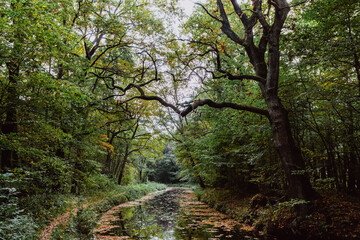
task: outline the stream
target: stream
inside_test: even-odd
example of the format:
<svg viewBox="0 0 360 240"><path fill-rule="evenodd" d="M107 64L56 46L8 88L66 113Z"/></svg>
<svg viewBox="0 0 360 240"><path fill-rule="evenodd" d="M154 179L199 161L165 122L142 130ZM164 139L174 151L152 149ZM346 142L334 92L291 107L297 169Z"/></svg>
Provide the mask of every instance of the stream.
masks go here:
<svg viewBox="0 0 360 240"><path fill-rule="evenodd" d="M168 188L167 190L158 192L152 195L148 195L136 201L130 202L114 207L103 215L100 220L100 226L95 231L95 237L100 240L129 239L159 240L160 239L171 240L190 239L209 239L213 240L218 239L255 239L247 236L240 229L240 224L221 213L211 208L207 204L198 201L192 190L185 188Z"/></svg>

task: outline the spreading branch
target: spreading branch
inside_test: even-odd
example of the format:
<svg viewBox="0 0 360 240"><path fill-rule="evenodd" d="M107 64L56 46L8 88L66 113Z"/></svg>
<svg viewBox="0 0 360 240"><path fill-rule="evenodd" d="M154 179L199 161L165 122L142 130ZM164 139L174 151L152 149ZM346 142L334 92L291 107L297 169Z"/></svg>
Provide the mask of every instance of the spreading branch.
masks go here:
<svg viewBox="0 0 360 240"><path fill-rule="evenodd" d="M220 11L221 21L222 24L221 29L223 32L225 34L232 40L236 43L240 44L240 45L244 46L246 45L245 41L236 34L232 29L228 18L222 2L221 0L217 0L217 4Z"/></svg>
<svg viewBox="0 0 360 240"><path fill-rule="evenodd" d="M238 110L246 111L266 116L268 118L269 118L269 114L267 110L254 107L245 105L241 105L234 103L226 102L218 103L213 101L209 99L205 99L203 100L198 100L194 101L194 103L190 105L183 111L179 114L183 117L190 113L192 111L201 106L207 105L213 108L230 108Z"/></svg>
<svg viewBox="0 0 360 240"><path fill-rule="evenodd" d="M220 57L220 53L218 49L215 49L216 55L216 65L217 71L223 74L224 75L218 76L216 76L212 71L213 78L216 79L222 78L225 77L230 80L243 80L248 79L256 81L262 84L264 84L266 83L266 79L259 76L249 75L234 75L227 71L223 70L222 66L222 62Z"/></svg>
<svg viewBox="0 0 360 240"><path fill-rule="evenodd" d="M219 22L220 22L222 21L215 16L210 13L203 5L199 3L194 3L197 5L198 5L203 8L204 11L212 18Z"/></svg>
<svg viewBox="0 0 360 240"><path fill-rule="evenodd" d="M253 80L260 83L265 84L266 79L263 78L258 76L250 75L233 75L227 72L226 73L226 74L218 76L214 76L213 74L213 79L228 78L226 79L233 80L241 80L239 81L246 80Z"/></svg>
<svg viewBox="0 0 360 240"><path fill-rule="evenodd" d="M150 96L146 95L144 91L140 85L131 84L127 87L132 88L136 88L140 94L141 95L135 96L125 101L127 102L131 101L135 99L139 99L151 101L157 101L161 104L166 107L169 107L179 114L181 113L179 109L174 105L170 103L169 103L160 97L158 96Z"/></svg>

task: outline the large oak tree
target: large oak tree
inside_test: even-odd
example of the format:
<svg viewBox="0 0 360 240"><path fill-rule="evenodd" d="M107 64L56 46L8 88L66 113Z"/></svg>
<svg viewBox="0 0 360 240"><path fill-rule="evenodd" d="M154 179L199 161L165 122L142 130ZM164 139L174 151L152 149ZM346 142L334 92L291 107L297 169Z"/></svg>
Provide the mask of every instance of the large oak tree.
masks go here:
<svg viewBox="0 0 360 240"><path fill-rule="evenodd" d="M314 199L317 195L311 186L309 179L304 170L305 166L299 147L295 143L292 135L291 128L288 116L288 112L284 107L278 94L279 86L279 76L280 56L279 45L281 32L288 14L290 10L290 6L286 0L274 0L268 2L267 14L264 13L262 0L253 0L252 5L251 16L248 16L236 0L231 0L232 7L243 27L242 37L232 28L227 11L224 6L225 1L217 0L217 4L219 16L213 15L206 9L204 9L214 20L221 23L221 31L234 43L245 50L247 56L253 68L254 75L237 75L222 69L221 60L218 53L216 71L214 75L219 73L230 80L253 80L257 82L268 109L260 109L256 107L227 102L218 103L209 99L193 101L195 102L180 114L186 116L190 112L200 106L205 105L216 108L233 108L242 111L247 111L266 116L269 120L273 134L273 143L281 159L282 165L289 183L290 191L293 197L306 200ZM269 16L269 12L273 12L273 17ZM262 29L261 32L254 29ZM258 38L258 44L254 39Z"/></svg>
<svg viewBox="0 0 360 240"><path fill-rule="evenodd" d="M244 105L232 102L217 102L210 99L198 99L181 111L175 106L156 96L148 96L137 86L140 94L139 98L147 100L156 100L165 106L173 108L179 114L184 117L197 108L205 105L215 108L229 108L261 115L268 118L273 134L273 144L278 153L289 184L289 189L292 197L304 200L314 200L318 195L313 189L305 169L305 164L299 148L296 144L293 137L287 110L283 105L279 96L280 56L279 48L281 33L291 7L287 0L272 0L265 3L261 0L252 0L252 10L242 8L237 0L225 1L217 0L214 9L210 9L212 4L206 5L199 4L206 16L211 19L214 24L206 29L209 34L205 33L200 37L191 39L189 44L197 44L203 46L199 53L193 55L203 59L206 55L214 59L214 65L203 67L196 66L191 70L201 69L209 73L212 79L226 79L230 81L256 81L267 108L263 109L249 105ZM220 28L221 34L226 36L228 41L237 46L247 57L252 67L252 74L242 74L235 66L232 70L222 56L227 54L223 47L214 47L218 42L212 42L207 37ZM189 61L194 61L194 57L185 64L190 67Z"/></svg>

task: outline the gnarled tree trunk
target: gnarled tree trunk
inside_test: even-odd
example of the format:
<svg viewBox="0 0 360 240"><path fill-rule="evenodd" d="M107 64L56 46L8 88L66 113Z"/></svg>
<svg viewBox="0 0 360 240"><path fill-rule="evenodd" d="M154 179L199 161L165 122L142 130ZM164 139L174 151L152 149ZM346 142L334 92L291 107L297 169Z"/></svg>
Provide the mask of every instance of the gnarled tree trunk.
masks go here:
<svg viewBox="0 0 360 240"><path fill-rule="evenodd" d="M273 144L278 153L279 154L284 171L289 184L289 189L292 197L305 200L313 200L318 196L311 186L308 176L305 172L305 165L299 148L295 144L292 134L287 110L282 105L279 98L276 96L270 96L268 106L269 114L269 118L273 134Z"/></svg>

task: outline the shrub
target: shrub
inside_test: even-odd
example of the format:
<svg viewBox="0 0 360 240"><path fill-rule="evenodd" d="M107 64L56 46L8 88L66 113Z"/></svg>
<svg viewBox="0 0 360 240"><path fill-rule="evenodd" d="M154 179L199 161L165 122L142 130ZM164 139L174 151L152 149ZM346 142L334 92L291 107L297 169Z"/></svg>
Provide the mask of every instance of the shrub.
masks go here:
<svg viewBox="0 0 360 240"><path fill-rule="evenodd" d="M14 188L4 187L0 189L0 239L10 239L14 240L31 239L35 239L36 237L37 226L31 216L24 213L24 211L19 208L17 195L18 191ZM0 181L4 186L8 183L10 178L12 174L8 173L6 174L0 174Z"/></svg>
<svg viewBox="0 0 360 240"><path fill-rule="evenodd" d="M83 209L80 209L77 213L77 214L74 218L75 226L78 233L86 237L90 235L95 227L97 223L96 222L98 215L94 210L87 208Z"/></svg>

